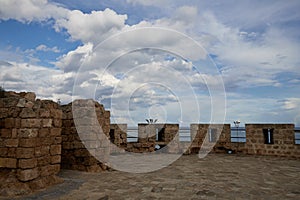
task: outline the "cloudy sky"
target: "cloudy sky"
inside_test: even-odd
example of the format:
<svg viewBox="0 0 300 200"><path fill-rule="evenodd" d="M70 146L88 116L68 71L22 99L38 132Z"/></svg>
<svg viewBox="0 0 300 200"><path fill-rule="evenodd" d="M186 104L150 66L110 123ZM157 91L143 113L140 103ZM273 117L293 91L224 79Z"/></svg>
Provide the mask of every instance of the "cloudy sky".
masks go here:
<svg viewBox="0 0 300 200"><path fill-rule="evenodd" d="M76 98L92 98L103 104L111 113L113 122L135 124L147 118L156 118L161 122L174 122L184 125L201 122L220 122L231 123L238 118L242 123L263 122L290 122L300 126L300 12L300 1L296 0L258 0L228 1L214 0L210 1L194 0L189 1L177 0L105 0L101 1L91 0L80 1L76 0L0 0L0 84L5 90L26 91L34 91L39 98L45 98L68 103Z"/></svg>

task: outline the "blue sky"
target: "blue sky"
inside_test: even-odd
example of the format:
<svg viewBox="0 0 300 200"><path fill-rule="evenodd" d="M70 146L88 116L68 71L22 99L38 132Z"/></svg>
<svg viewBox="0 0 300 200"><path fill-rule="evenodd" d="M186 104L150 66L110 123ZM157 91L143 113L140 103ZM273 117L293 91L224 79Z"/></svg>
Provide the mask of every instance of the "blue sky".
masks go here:
<svg viewBox="0 0 300 200"><path fill-rule="evenodd" d="M149 117L158 118L160 122L173 122L185 125L196 122L221 122L230 123L238 119L243 123L261 122L272 123L290 122L300 126L300 55L300 4L299 0L229 1L216 0L212 1L154 0L99 1L91 0L84 1L40 0L0 0L0 83L6 90L27 91L34 91L39 98L59 100L66 104L74 98L93 98L104 104L107 109L111 110L113 122L135 124Z"/></svg>

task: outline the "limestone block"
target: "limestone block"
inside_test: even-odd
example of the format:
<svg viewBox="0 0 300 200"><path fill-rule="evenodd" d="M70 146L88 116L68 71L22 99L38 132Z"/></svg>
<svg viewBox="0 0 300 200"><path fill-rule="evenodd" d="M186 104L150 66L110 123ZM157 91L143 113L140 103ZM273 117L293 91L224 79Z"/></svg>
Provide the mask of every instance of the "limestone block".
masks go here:
<svg viewBox="0 0 300 200"><path fill-rule="evenodd" d="M18 147L19 141L19 139L6 139L5 142L5 146L8 147Z"/></svg>
<svg viewBox="0 0 300 200"><path fill-rule="evenodd" d="M34 156L34 152L35 154L34 148L17 148L16 150L16 154L17 158L33 158Z"/></svg>
<svg viewBox="0 0 300 200"><path fill-rule="evenodd" d="M61 134L61 128L51 128L50 131L50 136L60 136Z"/></svg>
<svg viewBox="0 0 300 200"><path fill-rule="evenodd" d="M21 127L24 128L39 128L41 124L41 119L22 119L21 122Z"/></svg>
<svg viewBox="0 0 300 200"><path fill-rule="evenodd" d="M37 143L36 145L37 138L20 138L19 141L19 147L36 147Z"/></svg>
<svg viewBox="0 0 300 200"><path fill-rule="evenodd" d="M61 163L61 155L53 155L55 156L51 156L51 164L57 164Z"/></svg>
<svg viewBox="0 0 300 200"><path fill-rule="evenodd" d="M19 159L18 162L18 167L22 169L28 169L35 168L37 165L37 160L36 158L33 158L29 159Z"/></svg>
<svg viewBox="0 0 300 200"><path fill-rule="evenodd" d="M50 155L60 155L61 153L61 145L51 145L50 148Z"/></svg>
<svg viewBox="0 0 300 200"><path fill-rule="evenodd" d="M50 155L47 155L37 158L37 162L38 166L46 166L50 164L51 160L51 159Z"/></svg>
<svg viewBox="0 0 300 200"><path fill-rule="evenodd" d="M42 128L40 129L39 130L39 137L43 138L44 137L49 137L50 135L50 130L47 128Z"/></svg>
<svg viewBox="0 0 300 200"><path fill-rule="evenodd" d="M7 157L8 155L8 148L4 147L0 147L0 157ZM0 144L0 146L1 146L1 145ZM4 146L4 145L3 144L3 146Z"/></svg>
<svg viewBox="0 0 300 200"><path fill-rule="evenodd" d="M0 158L0 168L17 168L17 159L13 158Z"/></svg>
<svg viewBox="0 0 300 200"><path fill-rule="evenodd" d="M33 118L37 117L37 112L36 112L31 108L23 108L19 116L22 118Z"/></svg>
<svg viewBox="0 0 300 200"><path fill-rule="evenodd" d="M39 172L38 168L32 168L34 169L18 170L17 175L18 179L21 181L29 181L34 179L38 177L39 176Z"/></svg>
<svg viewBox="0 0 300 200"><path fill-rule="evenodd" d="M52 119L42 119L42 126L43 128L50 127L48 128L52 127Z"/></svg>
<svg viewBox="0 0 300 200"><path fill-rule="evenodd" d="M41 167L41 176L46 176L53 175L57 174L60 170L60 165L58 164L54 164L56 165L49 165Z"/></svg>
<svg viewBox="0 0 300 200"><path fill-rule="evenodd" d="M38 129L29 128L25 128L23 129L19 129L18 132L18 137L21 138L30 138L37 137L38 135Z"/></svg>
<svg viewBox="0 0 300 200"><path fill-rule="evenodd" d="M40 109L39 112L39 117L44 118L49 118L50 116L50 111L47 109Z"/></svg>
<svg viewBox="0 0 300 200"><path fill-rule="evenodd" d="M46 156L44 155L49 155L50 150L50 146L38 146L40 147L36 147L35 150L35 156L37 157Z"/></svg>
<svg viewBox="0 0 300 200"><path fill-rule="evenodd" d="M13 118L6 118L4 122L4 127L7 128L14 128L15 126L15 119Z"/></svg>
<svg viewBox="0 0 300 200"><path fill-rule="evenodd" d="M0 132L1 135L0 136L2 138L11 138L12 136L12 130L10 129L1 129Z"/></svg>

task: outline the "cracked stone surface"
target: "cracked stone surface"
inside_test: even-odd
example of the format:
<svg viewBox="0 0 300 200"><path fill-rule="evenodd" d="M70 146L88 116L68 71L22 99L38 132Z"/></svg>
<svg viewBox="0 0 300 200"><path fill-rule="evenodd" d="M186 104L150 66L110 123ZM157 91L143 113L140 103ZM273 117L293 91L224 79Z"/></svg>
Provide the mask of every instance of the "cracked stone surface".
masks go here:
<svg viewBox="0 0 300 200"><path fill-rule="evenodd" d="M183 156L169 166L155 172L135 174L117 171L110 171L98 173L90 173L67 170L61 170L60 175L66 182L49 188L26 197L18 198L27 200L42 199L58 199L63 200L86 199L90 200L123 199L226 199L300 199L300 160L294 160L285 158L260 156L230 155L226 154L212 154L200 160L197 155Z"/></svg>

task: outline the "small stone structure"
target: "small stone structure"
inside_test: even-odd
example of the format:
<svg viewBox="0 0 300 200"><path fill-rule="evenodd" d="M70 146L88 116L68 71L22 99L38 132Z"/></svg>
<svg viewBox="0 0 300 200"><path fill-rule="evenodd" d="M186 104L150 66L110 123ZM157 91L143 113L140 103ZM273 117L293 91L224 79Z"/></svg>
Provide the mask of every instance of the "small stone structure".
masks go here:
<svg viewBox="0 0 300 200"><path fill-rule="evenodd" d="M130 152L140 153L147 152L154 152L157 146L158 145L159 145L159 149L162 149L160 151L171 153L177 153L180 151L179 148L179 125L177 124L151 124L141 123L139 124L138 125L138 141L136 142L131 142L127 143L127 147L126 150Z"/></svg>
<svg viewBox="0 0 300 200"><path fill-rule="evenodd" d="M286 156L291 157L300 158L300 145L295 144L294 128L294 124L246 124L246 142L244 151L248 154L261 155L267 155Z"/></svg>
<svg viewBox="0 0 300 200"><path fill-rule="evenodd" d="M60 106L63 112L62 127L62 168L92 172L102 171L108 169L104 162L100 162L99 160L103 161L107 160L110 152L109 132L110 130L110 112L105 110L101 104L92 100L76 100L68 105Z"/></svg>
<svg viewBox="0 0 300 200"><path fill-rule="evenodd" d="M207 151L219 153L223 153L230 149L232 149L231 144L230 124L191 124L190 127L191 139L192 143L188 151L187 150L187 154L192 153L198 153L201 147L202 152L203 151Z"/></svg>
<svg viewBox="0 0 300 200"><path fill-rule="evenodd" d="M37 189L43 188L61 181L56 175L60 170L61 154L61 124L62 112L54 102L46 100L35 100L36 97L34 93L25 93L5 92L0 99L0 126L1 130L0 145L0 193L3 195L12 195L25 194Z"/></svg>

